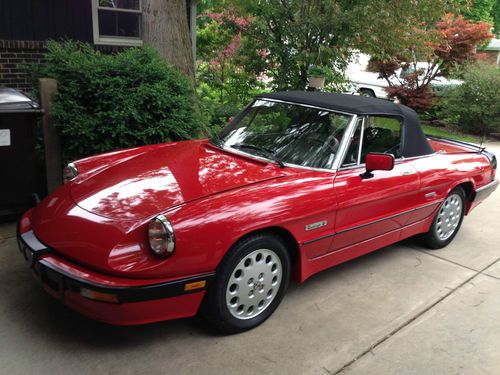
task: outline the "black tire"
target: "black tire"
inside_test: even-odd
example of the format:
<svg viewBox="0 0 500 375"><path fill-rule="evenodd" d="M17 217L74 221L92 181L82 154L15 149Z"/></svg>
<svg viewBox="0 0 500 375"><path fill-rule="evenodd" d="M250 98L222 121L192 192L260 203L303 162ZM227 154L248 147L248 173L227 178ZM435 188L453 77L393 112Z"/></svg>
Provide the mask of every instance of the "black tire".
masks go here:
<svg viewBox="0 0 500 375"><path fill-rule="evenodd" d="M370 97L377 97L371 89L360 89L359 91L359 95L361 96Z"/></svg>
<svg viewBox="0 0 500 375"><path fill-rule="evenodd" d="M263 323L275 310L283 298L289 283L291 264L289 255L282 241L277 237L271 234L259 234L244 239L235 244L224 257L217 269L216 276L209 288L205 297L202 308L202 313L207 320L219 330L225 333L239 333L253 328ZM279 270L281 266L281 276L276 279L276 286L272 284L277 276L273 273L272 269ZM258 281L251 283L252 280L257 279L254 272L259 272L258 276L263 275L262 282ZM230 299L233 285L237 285L234 298ZM241 306L243 307L241 315L237 317ZM236 298L235 303L231 302ZM264 272L260 272L264 268Z"/></svg>
<svg viewBox="0 0 500 375"><path fill-rule="evenodd" d="M464 191L460 186L451 191L436 213L433 223L429 231L421 236L421 240L424 245L430 249L439 249L444 247L451 243L461 227L464 215L466 202L466 196ZM456 226L445 233L441 228L448 223L443 223L443 211L447 209L447 204L451 204L451 202L455 202L453 198L460 199L460 212L453 212L457 215L455 219ZM449 235L443 235L449 233Z"/></svg>

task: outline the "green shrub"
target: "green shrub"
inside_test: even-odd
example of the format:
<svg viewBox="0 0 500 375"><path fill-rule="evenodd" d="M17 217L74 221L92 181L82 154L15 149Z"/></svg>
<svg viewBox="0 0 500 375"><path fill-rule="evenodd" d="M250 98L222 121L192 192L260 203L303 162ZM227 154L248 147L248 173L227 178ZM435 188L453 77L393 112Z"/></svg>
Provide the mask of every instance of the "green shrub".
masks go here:
<svg viewBox="0 0 500 375"><path fill-rule="evenodd" d="M441 95L441 116L447 121L458 125L462 131L474 134L479 134L499 131L500 127L500 71L495 65L484 63L476 63L468 65L464 68L463 79L463 84L459 86L451 87L444 90Z"/></svg>
<svg viewBox="0 0 500 375"><path fill-rule="evenodd" d="M197 92L200 102L200 106L203 118L204 129L203 130L206 136L210 137L221 131L227 124L229 119L233 117L239 113L241 109L251 101L251 97L246 102L241 102L233 96L227 98L228 102L221 102L218 92L205 82L198 81Z"/></svg>
<svg viewBox="0 0 500 375"><path fill-rule="evenodd" d="M55 97L54 116L61 130L64 160L72 160L85 156L112 150L147 144L186 139L198 136L200 131L199 123L193 101L194 96L188 79L180 73L163 62L155 50L148 48L132 48L116 54L104 54L95 50L90 45L74 42L49 42L46 63L42 68L34 68L32 75L55 78L58 82L58 90Z"/></svg>

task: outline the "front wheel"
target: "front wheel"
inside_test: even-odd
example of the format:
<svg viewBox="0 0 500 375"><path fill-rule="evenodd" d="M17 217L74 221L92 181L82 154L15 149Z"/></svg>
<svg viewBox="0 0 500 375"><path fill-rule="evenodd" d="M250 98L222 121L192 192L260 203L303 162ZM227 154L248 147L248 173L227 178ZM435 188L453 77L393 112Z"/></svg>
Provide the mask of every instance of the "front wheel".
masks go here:
<svg viewBox="0 0 500 375"><path fill-rule="evenodd" d="M466 200L464 190L458 186L457 188L453 189L442 204L437 212L430 230L422 236L423 244L432 249L439 249L448 245L453 239L459 231L464 216Z"/></svg>
<svg viewBox="0 0 500 375"><path fill-rule="evenodd" d="M236 333L245 331L253 328L264 322L274 311L280 303L284 295L288 285L290 273L290 261L287 250L278 237L266 234L251 236L236 244L226 255L218 268L216 278L207 292L203 308L205 317L218 329L227 333Z"/></svg>

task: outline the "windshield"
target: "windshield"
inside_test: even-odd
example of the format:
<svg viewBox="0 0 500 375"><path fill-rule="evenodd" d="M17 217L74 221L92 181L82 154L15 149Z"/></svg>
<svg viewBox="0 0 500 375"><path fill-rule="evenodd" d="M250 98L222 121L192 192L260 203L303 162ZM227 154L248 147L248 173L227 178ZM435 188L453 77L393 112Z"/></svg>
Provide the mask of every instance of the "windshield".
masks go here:
<svg viewBox="0 0 500 375"><path fill-rule="evenodd" d="M327 169L331 168L339 147L343 135L353 115L340 114L325 110L292 104L262 100L257 100L223 130L219 140L219 144L272 160L279 164L286 163L307 167Z"/></svg>

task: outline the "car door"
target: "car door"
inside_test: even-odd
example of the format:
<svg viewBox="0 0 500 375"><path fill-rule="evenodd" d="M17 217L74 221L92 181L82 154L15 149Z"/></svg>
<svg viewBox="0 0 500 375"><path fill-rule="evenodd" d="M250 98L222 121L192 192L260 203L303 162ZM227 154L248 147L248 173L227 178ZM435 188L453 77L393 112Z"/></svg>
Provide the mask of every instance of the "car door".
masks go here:
<svg viewBox="0 0 500 375"><path fill-rule="evenodd" d="M375 241L382 236L392 234L393 242L399 240L399 231L409 220L412 209L415 205L420 184L418 175L408 160L399 157L399 150L401 142L401 120L396 117L365 116L358 123L352 137L344 159L334 180L334 193L337 199L337 207L334 239L331 244L330 251L338 251L363 242ZM364 178L360 175L365 171L364 161L368 152L394 153L396 160L394 168L389 171L373 171L371 178Z"/></svg>

